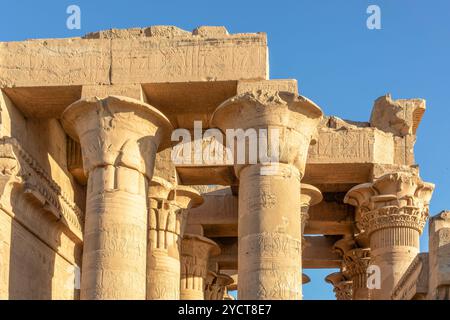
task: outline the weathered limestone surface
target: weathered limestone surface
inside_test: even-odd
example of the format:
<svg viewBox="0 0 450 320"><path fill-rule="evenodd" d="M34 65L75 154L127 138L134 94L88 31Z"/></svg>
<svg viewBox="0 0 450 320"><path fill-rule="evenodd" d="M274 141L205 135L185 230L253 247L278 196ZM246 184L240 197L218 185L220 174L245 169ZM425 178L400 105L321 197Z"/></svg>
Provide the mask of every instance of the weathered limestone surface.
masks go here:
<svg viewBox="0 0 450 320"><path fill-rule="evenodd" d="M306 268L334 268L339 270L326 278L339 300L360 299L450 299L449 215L446 210L430 220L429 253L419 253L419 236L429 216L429 205L434 186L421 180L419 168L414 159L414 145L420 122L426 108L424 99L394 99L388 94L375 100L370 118L363 122L327 116L310 100L300 95L296 79L269 79L267 36L263 33L229 34L224 27L201 26L190 32L171 26L153 26L123 30L114 29L90 33L82 38L32 40L0 43L0 299L233 299L229 292L237 289L239 299L302 299L302 284L309 282ZM191 141L170 141L172 129L183 129L192 136L196 120L202 125L202 134L208 129L279 129L281 143L267 142L267 150L277 146L280 156L276 162L250 161L250 138L245 143L245 161L241 163L173 163L172 153L179 145L191 150L226 150L226 143L209 136L194 137ZM368 288L369 266L380 269L380 288Z"/></svg>

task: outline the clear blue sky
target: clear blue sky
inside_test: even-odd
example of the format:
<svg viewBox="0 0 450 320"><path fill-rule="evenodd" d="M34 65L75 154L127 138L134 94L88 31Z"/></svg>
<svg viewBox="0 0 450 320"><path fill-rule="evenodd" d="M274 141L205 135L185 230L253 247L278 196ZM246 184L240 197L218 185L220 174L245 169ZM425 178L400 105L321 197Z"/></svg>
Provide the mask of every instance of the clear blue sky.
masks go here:
<svg viewBox="0 0 450 320"><path fill-rule="evenodd" d="M294 78L298 80L301 93L319 104L326 114L354 120L368 121L373 101L378 97L389 92L396 98L426 98L428 108L418 132L416 148L416 160L420 165L423 179L437 184L431 207L432 215L450 206L450 125L450 0L403 0L387 1L375 0L243 1L185 1L65 1L10 1L3 3L0 18L0 42L33 38L71 37L103 29L137 27L161 24L174 25L190 31L198 25L225 25L231 33L265 31L268 35L270 54L270 78ZM322 280L331 270L305 271L312 277L312 282L304 287L305 299L333 299L331 287ZM72 3L81 6L82 30L67 30L66 25L66 7ZM366 28L367 8L371 3L381 7L381 30L370 30ZM422 250L428 250L426 233L422 238Z"/></svg>

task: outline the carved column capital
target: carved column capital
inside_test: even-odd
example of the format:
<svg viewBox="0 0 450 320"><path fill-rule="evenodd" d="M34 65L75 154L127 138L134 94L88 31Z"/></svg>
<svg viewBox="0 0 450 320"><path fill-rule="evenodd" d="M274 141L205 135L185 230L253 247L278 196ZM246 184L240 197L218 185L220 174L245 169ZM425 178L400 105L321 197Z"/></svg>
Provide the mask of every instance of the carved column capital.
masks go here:
<svg viewBox="0 0 450 320"><path fill-rule="evenodd" d="M150 205L148 222L147 271L147 300L163 299L169 300L179 299L180 295L180 262L181 240L184 230L187 218L188 209L199 206L204 200L195 189L185 186L175 186L167 181L159 177L153 177L149 189L149 201Z"/></svg>
<svg viewBox="0 0 450 320"><path fill-rule="evenodd" d="M336 272L329 275L325 278L325 281L333 285L333 291L335 294L337 300L352 300L352 281L347 280L344 275L340 272Z"/></svg>
<svg viewBox="0 0 450 320"><path fill-rule="evenodd" d="M308 212L310 207L320 203L323 199L322 193L319 189L312 185L303 183L301 186L300 202L301 206L301 220L302 234L303 234L306 223L309 218Z"/></svg>
<svg viewBox="0 0 450 320"><path fill-rule="evenodd" d="M220 254L220 247L213 241L203 236L190 234L185 234L182 239L181 254L181 293L180 298L183 300L204 300L204 295L205 283L208 272L208 261L210 256L216 256Z"/></svg>
<svg viewBox="0 0 450 320"><path fill-rule="evenodd" d="M96 98L88 98L80 100L70 105L62 114L62 124L66 131L73 139L81 143L84 170L88 174L94 167L110 165L117 167L121 166L138 171L143 174L150 180L153 174L155 156L157 151L163 149L168 146L170 133L172 129L170 122L161 112L147 104L134 99L118 96L109 96L103 99Z"/></svg>
<svg viewBox="0 0 450 320"><path fill-rule="evenodd" d="M213 114L211 120L211 126L220 128L224 133L228 129L255 129L259 137L259 129L279 129L279 138L277 141L279 149L279 162L294 165L300 172L303 177L309 146L311 141L317 134L317 126L321 119L323 114L320 108L310 100L302 96L298 96L290 92L266 90L257 90L255 91L242 93L227 100L220 105ZM238 176L243 164L239 164L236 168ZM268 141L268 150L272 150L271 145L271 141Z"/></svg>
<svg viewBox="0 0 450 320"><path fill-rule="evenodd" d="M224 300L224 296L226 292L226 287L235 281L229 276L225 274L209 271L206 279L205 288L205 300Z"/></svg>
<svg viewBox="0 0 450 320"><path fill-rule="evenodd" d="M367 272L371 261L370 256L370 248L356 248L350 250L346 252L343 258L345 270L349 277L352 283L352 300L365 300L369 299L369 293L367 283Z"/></svg>
<svg viewBox="0 0 450 320"><path fill-rule="evenodd" d="M203 202L203 197L193 188L186 186L173 186L166 181L162 182L160 178L152 179L150 188L149 229L150 240L152 247L162 249L168 246L167 240L171 239L177 243L179 243L178 237L182 236L187 216L188 210L200 206ZM159 232L159 236L155 235ZM161 244L159 240L163 241Z"/></svg>
<svg viewBox="0 0 450 320"><path fill-rule="evenodd" d="M397 172L383 175L371 183L365 183L354 187L348 191L343 201L357 207L360 212L360 227L370 235L370 234L377 230L388 228L400 227L413 228L421 233L428 217L428 207L434 188L433 184L424 182L415 174L404 172Z"/></svg>
<svg viewBox="0 0 450 320"><path fill-rule="evenodd" d="M355 277L362 276L365 278L367 273L367 269L370 264L370 248L355 248L347 251L343 257L345 266L347 270L353 281ZM364 281L361 285L365 287L366 285Z"/></svg>
<svg viewBox="0 0 450 320"><path fill-rule="evenodd" d="M429 204L434 188L434 184L423 182L418 175L409 172L396 172L383 175L372 182L356 186L348 191L344 202L357 206L359 214L356 219L359 226L369 238L371 253L371 264L379 267L381 274L381 288L375 288L371 290L370 295L371 299L390 299L394 289L404 273L419 251L419 236L423 229L428 217Z"/></svg>
<svg viewBox="0 0 450 320"><path fill-rule="evenodd" d="M413 229L421 233L425 225L428 218L428 211L423 208L419 208L410 206L405 207L387 206L366 213L361 220L361 225L363 228L369 235L378 230L385 229L402 227L405 228Z"/></svg>
<svg viewBox="0 0 450 320"><path fill-rule="evenodd" d="M357 245L355 240L353 236L349 235L348 235L346 236L345 236L341 239L335 242L333 246L333 251L337 252L338 253L343 257L349 250L355 249Z"/></svg>

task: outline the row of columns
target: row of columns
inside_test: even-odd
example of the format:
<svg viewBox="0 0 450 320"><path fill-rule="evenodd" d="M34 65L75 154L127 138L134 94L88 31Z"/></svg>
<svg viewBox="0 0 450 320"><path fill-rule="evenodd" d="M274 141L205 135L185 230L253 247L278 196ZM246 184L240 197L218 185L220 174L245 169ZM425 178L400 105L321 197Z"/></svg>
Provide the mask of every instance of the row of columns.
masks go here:
<svg viewBox="0 0 450 320"><path fill-rule="evenodd" d="M202 203L203 199L194 189L184 186L173 186L168 182L153 175L156 153L167 147L172 128L168 119L156 109L137 100L115 96L110 96L104 99L93 98L78 101L68 107L62 115L62 123L67 133L81 145L84 171L88 177L84 237L81 288L80 299L204 299L206 291L210 299L219 299L227 283L218 275L205 292L209 254L218 254L219 246L203 236L183 234L187 210Z"/></svg>
<svg viewBox="0 0 450 320"><path fill-rule="evenodd" d="M205 287L208 297L224 296L223 289L218 290L226 277L208 275L208 257L218 253L218 247L214 242L200 235L183 234L186 210L201 203L201 197L190 188L172 185L153 177L156 153L167 147L172 127L167 118L158 110L142 102L124 97L110 96L104 99L97 98L81 100L69 106L62 115L62 123L67 133L81 145L84 171L88 177L81 288L81 299L202 299L205 295ZM238 262L238 299L302 299L302 262L303 232L309 206L321 200L320 191L310 186L301 185L310 144L313 140L322 115L320 108L306 98L285 92L255 91L238 95L226 101L218 107L212 116L210 126L220 128L224 133L228 129L255 129L259 139L265 137L259 130L277 130L279 137L276 144L272 141L267 142L267 150L276 150L279 156L276 162L263 161L236 163L234 169L239 181ZM329 282L339 284L342 298L347 296L350 281L352 299L388 299L394 287L419 250L419 237L428 216L428 206L434 185L421 181L417 175L399 172L385 175L369 183L356 186L347 193L344 201L356 207L356 218L359 231L369 239L369 250L355 246L343 252L343 268L341 274L330 277ZM366 291L367 263L378 266L381 271L381 289Z"/></svg>

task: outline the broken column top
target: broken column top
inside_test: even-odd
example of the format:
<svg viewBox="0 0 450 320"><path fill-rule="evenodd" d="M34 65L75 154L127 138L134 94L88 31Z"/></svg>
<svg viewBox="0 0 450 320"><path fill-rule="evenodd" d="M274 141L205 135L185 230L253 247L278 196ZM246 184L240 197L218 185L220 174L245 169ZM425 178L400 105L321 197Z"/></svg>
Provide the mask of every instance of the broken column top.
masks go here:
<svg viewBox="0 0 450 320"><path fill-rule="evenodd" d="M109 39L151 37L162 37L166 38L185 37L216 37L229 36L227 29L223 26L199 26L192 31L187 31L175 26L165 25L156 25L143 28L113 29L103 30L86 34L83 38L86 39Z"/></svg>
<svg viewBox="0 0 450 320"><path fill-rule="evenodd" d="M393 100L390 94L388 94L377 99L374 104L370 120L370 125L383 131L388 132L401 137L408 135L415 134L420 123L426 108L426 103L424 99L403 99Z"/></svg>

